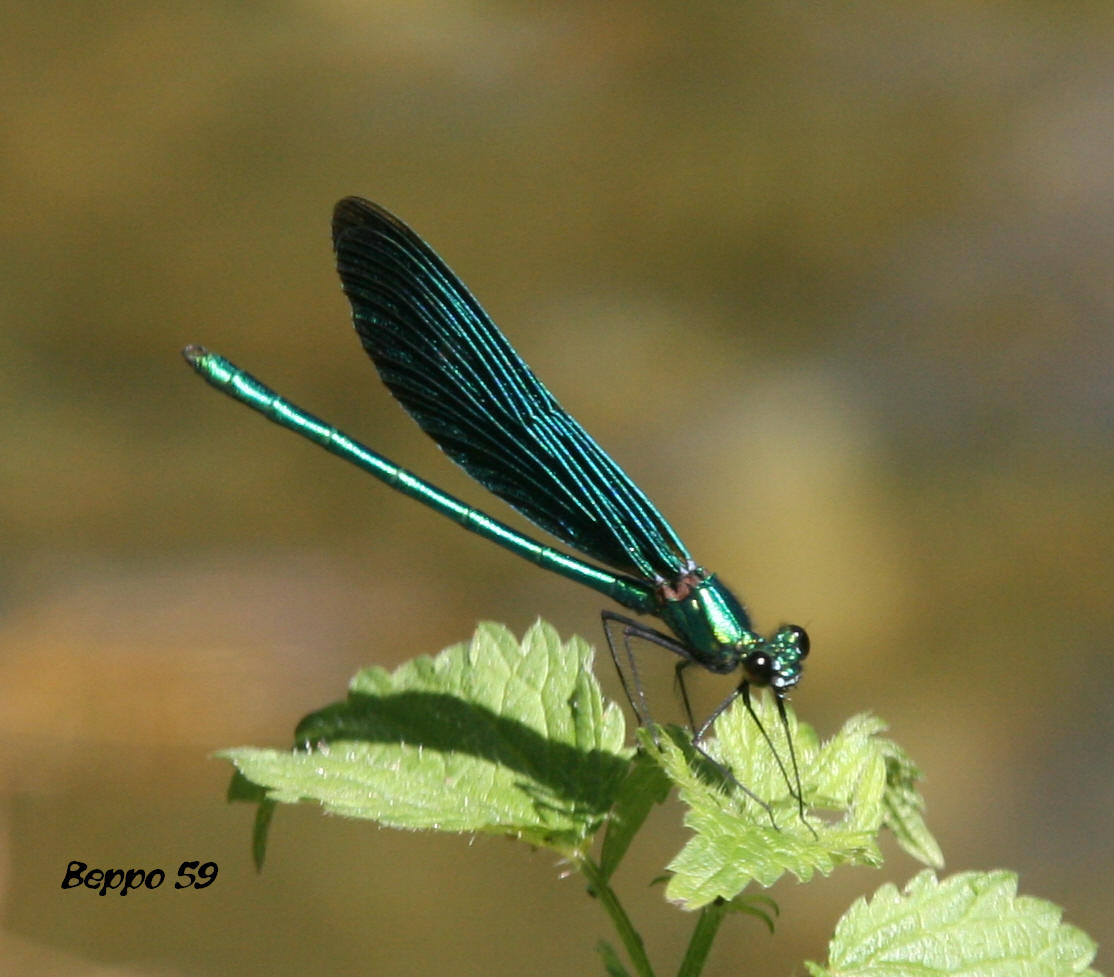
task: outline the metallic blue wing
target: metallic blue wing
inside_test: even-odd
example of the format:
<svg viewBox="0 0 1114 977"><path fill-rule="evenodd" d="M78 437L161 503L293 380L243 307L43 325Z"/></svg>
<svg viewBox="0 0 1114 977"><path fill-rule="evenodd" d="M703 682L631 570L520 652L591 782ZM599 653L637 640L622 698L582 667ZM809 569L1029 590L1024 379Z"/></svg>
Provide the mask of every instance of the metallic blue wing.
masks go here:
<svg viewBox="0 0 1114 977"><path fill-rule="evenodd" d="M342 286L351 304L356 330L386 385L426 433L470 475L547 532L601 563L645 577L675 580L689 561L688 553L668 523L634 483L559 404L527 366L461 282L424 241L385 209L357 197L339 201L333 219L333 239Z"/></svg>

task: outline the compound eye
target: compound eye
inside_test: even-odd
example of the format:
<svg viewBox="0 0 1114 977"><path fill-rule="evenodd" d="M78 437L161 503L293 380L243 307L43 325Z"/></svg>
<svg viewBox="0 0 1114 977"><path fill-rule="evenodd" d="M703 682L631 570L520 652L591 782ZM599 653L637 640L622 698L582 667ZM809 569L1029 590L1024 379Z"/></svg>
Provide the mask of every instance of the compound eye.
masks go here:
<svg viewBox="0 0 1114 977"><path fill-rule="evenodd" d="M748 655L744 663L744 669L752 684L761 687L769 686L774 674L774 659L764 651L756 651Z"/></svg>
<svg viewBox="0 0 1114 977"><path fill-rule="evenodd" d="M810 650L810 640L806 631L801 627L794 625L790 625L782 630L790 639L799 652L800 658L806 658Z"/></svg>
<svg viewBox="0 0 1114 977"><path fill-rule="evenodd" d="M810 640L806 631L802 628L798 626L793 627L797 640L797 646L800 652L802 658L807 657L810 650Z"/></svg>

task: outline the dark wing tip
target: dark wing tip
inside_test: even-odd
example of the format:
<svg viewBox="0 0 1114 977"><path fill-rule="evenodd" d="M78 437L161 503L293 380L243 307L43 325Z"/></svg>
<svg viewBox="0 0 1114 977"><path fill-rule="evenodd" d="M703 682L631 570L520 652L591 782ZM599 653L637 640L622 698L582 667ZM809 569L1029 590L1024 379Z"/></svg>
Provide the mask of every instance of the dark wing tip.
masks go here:
<svg viewBox="0 0 1114 977"><path fill-rule="evenodd" d="M364 227L396 227L400 222L384 208L366 199L350 195L338 201L334 208L332 224L332 237L334 250L337 250L341 240L350 231Z"/></svg>

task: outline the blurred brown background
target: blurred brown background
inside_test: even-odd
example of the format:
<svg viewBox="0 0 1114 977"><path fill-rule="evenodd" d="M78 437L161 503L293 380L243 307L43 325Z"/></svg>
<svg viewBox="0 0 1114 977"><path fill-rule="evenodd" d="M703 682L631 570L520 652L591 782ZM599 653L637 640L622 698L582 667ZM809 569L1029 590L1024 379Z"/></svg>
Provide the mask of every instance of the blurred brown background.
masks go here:
<svg viewBox="0 0 1114 977"><path fill-rule="evenodd" d="M414 225L465 279L548 385L659 504L697 556L745 595L762 630L788 619L808 626L816 649L794 703L825 734L853 712L875 710L927 771L928 816L953 870L1006 866L1101 941L1113 938L1112 843L1114 427L1114 7L1096 3L799 5L450 2L9 4L1 15L0 292L0 702L5 966L26 974L600 974L593 946L608 922L551 856L498 840L398 834L293 808L279 811L263 875L249 864L250 809L223 803L228 768L208 754L225 745L286 745L300 715L340 696L350 673L467 639L479 618L523 628L538 614L598 642L598 598L475 539L208 390L178 358L185 342L204 342L395 459L502 516L506 510L451 467L390 399L352 335L327 241L332 202L352 192L379 200ZM709 973L790 973L802 958L822 959L833 922L854 896L918 868L891 846L884 871L845 870L809 886L779 885L779 934L740 917L726 926ZM657 959L678 961L690 922L645 885L685 838L673 805L655 816L619 881ZM221 874L210 890L107 896L58 888L68 861L174 869L182 859L216 860Z"/></svg>

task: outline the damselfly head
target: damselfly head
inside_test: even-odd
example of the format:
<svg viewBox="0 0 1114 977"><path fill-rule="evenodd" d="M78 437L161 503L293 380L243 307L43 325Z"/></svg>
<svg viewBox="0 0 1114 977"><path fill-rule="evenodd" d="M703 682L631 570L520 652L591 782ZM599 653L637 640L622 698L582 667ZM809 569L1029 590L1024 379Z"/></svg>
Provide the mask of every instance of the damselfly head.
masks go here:
<svg viewBox="0 0 1114 977"><path fill-rule="evenodd" d="M803 674L803 661L810 651L810 642L806 631L797 625L784 625L769 638L763 640L747 654L742 663L746 675L751 684L760 687L769 686L779 693L784 693L796 686Z"/></svg>

